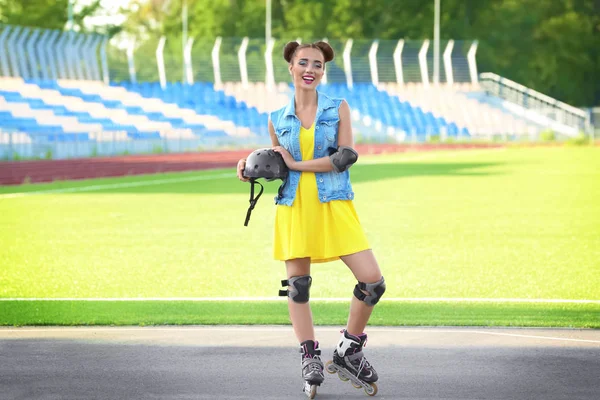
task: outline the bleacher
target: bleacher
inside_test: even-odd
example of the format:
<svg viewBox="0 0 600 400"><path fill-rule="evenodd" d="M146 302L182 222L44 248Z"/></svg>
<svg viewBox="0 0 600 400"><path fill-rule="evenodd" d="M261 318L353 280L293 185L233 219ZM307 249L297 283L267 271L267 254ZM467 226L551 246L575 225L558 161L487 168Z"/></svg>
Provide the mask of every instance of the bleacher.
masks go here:
<svg viewBox="0 0 600 400"><path fill-rule="evenodd" d="M116 39L100 43L97 36L81 32L24 29L2 24L0 31L5 40L0 47L6 57L0 57L0 158L31 157L62 158L80 156L196 151L221 147L238 148L269 144L268 113L287 104L293 94L287 64L275 56L275 48L248 45L250 38L224 38L202 40L194 50L187 44L177 56L172 47L165 57L162 37L153 56L147 53L154 39L140 37L137 45L125 51ZM357 142L424 142L429 141L538 139L542 131L549 130L560 138L573 137L590 128L590 118L585 112L492 73L478 73L476 59L477 41L448 41L439 71L434 70L428 41L363 39L330 41L338 56L328 66L320 90L332 96L345 98L352 108L352 122ZM81 59L67 43L78 43L86 57ZM39 36L61 35L60 40L43 42ZM44 47L49 51L43 58L39 53ZM284 44L281 38L276 40L278 46Z"/></svg>
<svg viewBox="0 0 600 400"><path fill-rule="evenodd" d="M86 148L97 152L100 144L117 143L110 152L147 152L153 149L152 141L172 142L191 148L218 143L223 140L240 143L269 135L266 125L267 113L261 113L219 90L214 90L212 84L200 83L187 88L177 84L169 84L165 91L156 83L109 85L96 81L35 81L18 78L0 78L0 144L8 145L33 144L42 146L73 143L77 145L77 152L86 157ZM75 155L73 148L65 150L70 156Z"/></svg>
<svg viewBox="0 0 600 400"><path fill-rule="evenodd" d="M456 137L461 136L467 139L470 135L469 130L463 126L457 125L451 117L438 115L418 105L402 99L376 87L372 84L358 83L351 90L344 84L330 84L324 87L323 91L331 96L345 98L348 102L354 114L352 119L374 127L379 125L379 130L385 133L385 137L402 138L424 142L428 136L446 135L448 137Z"/></svg>
<svg viewBox="0 0 600 400"><path fill-rule="evenodd" d="M0 143L89 143L129 143L127 148L132 152L149 151L152 141L188 141L192 148L219 139L229 139L230 143L241 144L246 140L268 145L268 112L286 105L293 93L293 87L287 83L279 84L273 92L262 83L227 83L220 87L204 82L187 85L179 83L168 83L164 89L156 82L107 84L97 81L65 80L51 81L35 81L18 78L0 78ZM353 111L353 123L360 132L369 131L369 138L380 141L425 141L434 136L463 139L511 134L529 134L541 130L524 119L491 105L479 89L470 85L440 86L414 84L400 85L389 83L377 87L369 83L355 83L351 90L343 83L327 83L318 89L329 95L347 99Z"/></svg>
<svg viewBox="0 0 600 400"><path fill-rule="evenodd" d="M284 106L289 102L290 97L293 93L293 87L287 83L279 83L275 90L270 91L264 82L255 82L245 85L240 82L224 82L221 88L226 95L235 97L238 101L246 103L249 107L253 107L262 113L267 113Z"/></svg>
<svg viewBox="0 0 600 400"><path fill-rule="evenodd" d="M87 93L99 94L106 98L118 99L123 98L127 99L133 104L159 103L161 108L154 109L153 113L164 113L172 118L171 123L181 128L195 128L192 124L196 124L210 126L216 129L220 127L228 136L241 137L268 135L267 124L268 114L259 112L256 107L249 106L245 101L241 101L232 96L228 95L222 90L216 90L211 83L203 82L190 85L184 85L180 83L168 83L163 91L158 82L134 84L126 82L120 84L113 84L109 87L99 85L86 89ZM169 105L169 111L165 113L164 105ZM180 120L184 116L189 116L185 121ZM148 107L141 111L148 112ZM156 118L163 118L159 114Z"/></svg>
<svg viewBox="0 0 600 400"><path fill-rule="evenodd" d="M411 84L399 85L395 83L381 84L381 88L398 98L407 101L426 112L431 113L438 117L450 120L457 126L466 132L470 132L475 136L487 138L497 135L527 135L537 132L540 128L526 120L491 104L489 97L481 89L478 85L467 83L448 85L433 85Z"/></svg>
<svg viewBox="0 0 600 400"><path fill-rule="evenodd" d="M0 111L11 112L12 119L5 112L2 126L14 128L29 134L47 133L54 134L81 133L126 132L129 139L168 137L172 134L183 135L227 135L235 137L243 137L252 135L247 123L241 124L240 114L232 110L245 111L243 117L250 117L245 122L260 118L256 110L246 108L244 104L236 104L235 99L211 88L209 84L199 84L183 89L177 84L169 85L164 92L155 84L128 85L118 86L89 81L27 81L17 78L5 78L0 80Z"/></svg>

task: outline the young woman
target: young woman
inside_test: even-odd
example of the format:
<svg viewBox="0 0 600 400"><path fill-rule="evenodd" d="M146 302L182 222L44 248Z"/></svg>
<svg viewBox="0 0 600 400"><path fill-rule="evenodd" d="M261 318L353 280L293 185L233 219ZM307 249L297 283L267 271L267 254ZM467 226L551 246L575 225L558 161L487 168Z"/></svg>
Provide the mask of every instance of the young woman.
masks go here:
<svg viewBox="0 0 600 400"><path fill-rule="evenodd" d="M277 204L274 241L274 258L285 262L287 273L287 289L279 294L288 296L289 315L302 352L302 370L305 381L313 387L323 382L324 376L319 346L315 336L309 298L309 291L312 280L310 273L311 264L341 259L354 275L358 282L353 291L347 324L333 353L333 364L326 367L331 373L344 369L366 389L376 390L377 373L364 356L362 350L367 338L364 331L373 309L385 291L384 279L361 225L353 204L354 195L348 170L358 158L354 145L349 104L345 100L328 97L317 89L325 71L325 64L334 58L334 51L325 41L300 45L296 42L289 42L284 49L284 59L288 62L295 89L294 97L288 105L270 114L269 129L274 151L280 154L289 169L289 175L275 200ZM248 181L244 176L245 158L238 161L237 172L239 180Z"/></svg>

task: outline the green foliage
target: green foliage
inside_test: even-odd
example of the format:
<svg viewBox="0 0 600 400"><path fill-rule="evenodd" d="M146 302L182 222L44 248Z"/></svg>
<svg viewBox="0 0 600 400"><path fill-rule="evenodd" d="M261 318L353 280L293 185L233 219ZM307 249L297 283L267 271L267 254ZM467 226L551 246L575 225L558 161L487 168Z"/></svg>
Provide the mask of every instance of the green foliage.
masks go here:
<svg viewBox="0 0 600 400"><path fill-rule="evenodd" d="M441 142L441 138L440 135L428 135L427 140L428 143L439 143Z"/></svg>
<svg viewBox="0 0 600 400"><path fill-rule="evenodd" d="M600 103L600 85L595 77L600 76L600 2L593 0L443 0L441 6L440 34L442 40L479 40L477 57L479 70L493 72L576 106L592 106ZM301 38L305 41L327 38L332 42L352 39L411 40L433 39L434 2L418 0L390 0L375 2L368 0L272 0L272 36L278 39L275 51L279 52L284 42ZM265 0L188 0L188 36L196 38L193 52L195 80L213 81L210 51L217 35L228 39L239 46L242 37L248 36L257 42L248 49L248 56L263 57L265 41ZM128 34L137 37L136 65L139 74L138 80L158 80L154 53L159 36L166 35L165 59L168 71L182 71L182 0L132 0L124 13L127 18L122 28ZM67 21L67 0L0 0L0 23L62 29ZM95 0L86 6L76 8L74 26L82 28L84 17L102 12L101 1ZM126 59L111 56L111 75L117 80L128 79ZM112 36L120 30L119 25L94 28ZM249 71L251 81L264 78L264 70ZM333 69L342 68L341 48L336 48L338 56L332 65ZM181 80L182 72L175 72L168 80ZM221 63L237 63L236 52L233 56ZM465 52L457 42L457 51ZM222 55L227 50L224 39ZM285 74L277 69L276 74Z"/></svg>
<svg viewBox="0 0 600 400"><path fill-rule="evenodd" d="M542 131L540 134L540 140L543 142L552 142L556 140L556 136L555 132L550 129L549 129Z"/></svg>
<svg viewBox="0 0 600 400"><path fill-rule="evenodd" d="M586 106L600 103L600 84L590 84L600 73L600 15L597 4L591 0L443 0L441 11L441 39L479 40L478 61L480 71L491 71L571 104ZM434 13L434 2L417 0L391 0L383 2L373 2L365 0L340 0L329 3L318 0L272 0L272 35L279 39L277 46L300 37L305 41L326 38L333 42L347 38L393 40L401 38L420 40L432 37L432 24ZM189 0L189 35L211 41L218 36L229 38L265 38L265 2L261 0ZM164 33L181 50L181 2L171 1L167 12L162 13L157 1L142 3L137 11L129 13L128 31L150 33L156 37ZM332 67L344 68L340 57L333 62ZM249 48L249 54L263 55L264 47L254 52ZM262 71L255 71L256 76L262 79ZM212 75L207 71L207 78L212 81ZM276 70L278 75L286 72Z"/></svg>
<svg viewBox="0 0 600 400"><path fill-rule="evenodd" d="M576 137L568 139L566 142L567 145L574 146L585 146L590 144L590 139L585 133L581 132L576 136Z"/></svg>
<svg viewBox="0 0 600 400"><path fill-rule="evenodd" d="M69 0L0 0L0 23L38 28L55 29L61 30L66 28L68 20L68 10ZM78 7L77 0L70 0L74 3L73 14L73 29L77 31L83 32L87 31L84 25L84 20L88 17L96 15L104 10L102 8L101 0L94 0ZM120 27L110 24L102 27L96 27L92 30L97 33L106 34L112 36L120 31Z"/></svg>
<svg viewBox="0 0 600 400"><path fill-rule="evenodd" d="M0 23L52 29L63 29L68 18L68 0L57 0L53 1L47 0L0 0Z"/></svg>
<svg viewBox="0 0 600 400"><path fill-rule="evenodd" d="M594 11L594 2L585 0L540 1L536 0L495 0L489 8L482 9L473 28L472 34L483 42L478 51L478 62L481 70L494 72L551 96L575 105L591 106L600 102L600 87L592 77L600 75L600 10Z"/></svg>

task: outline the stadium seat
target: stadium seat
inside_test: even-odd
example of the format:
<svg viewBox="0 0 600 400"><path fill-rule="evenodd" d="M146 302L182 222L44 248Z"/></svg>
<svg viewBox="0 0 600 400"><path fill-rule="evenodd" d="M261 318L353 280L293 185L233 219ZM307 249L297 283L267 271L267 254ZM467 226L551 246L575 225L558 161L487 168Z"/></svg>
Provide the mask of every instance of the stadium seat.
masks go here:
<svg viewBox="0 0 600 400"><path fill-rule="evenodd" d="M42 138L44 134L51 135L52 140L69 142L74 138L89 140L108 140L113 137L122 140L148 140L174 138L251 138L268 143L268 113L287 104L294 93L290 83L282 83L271 89L263 83L246 84L227 82L218 88L210 82L196 82L192 86L170 81L163 90L158 82L125 82L106 84L99 82L65 80L55 81L39 81L14 78L1 78L0 103L0 128L30 134L35 138ZM377 87L371 84L358 82L351 89L344 83L321 84L320 90L330 96L346 99L353 111L353 123L372 138L388 140L390 136L425 140L430 136L443 135L466 138L476 135L491 135L510 132L529 132L535 128L523 120L500 109L474 88L439 86L425 86L412 83L403 85L384 83Z"/></svg>

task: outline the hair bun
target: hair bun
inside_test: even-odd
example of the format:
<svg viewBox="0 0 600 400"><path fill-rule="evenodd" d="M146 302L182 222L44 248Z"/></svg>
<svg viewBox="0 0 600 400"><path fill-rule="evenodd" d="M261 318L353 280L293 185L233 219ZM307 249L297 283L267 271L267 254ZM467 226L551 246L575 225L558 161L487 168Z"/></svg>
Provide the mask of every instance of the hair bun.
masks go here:
<svg viewBox="0 0 600 400"><path fill-rule="evenodd" d="M291 62L291 61L296 50L300 45L299 43L295 41L291 41L286 44L284 48L283 53L284 58L288 63Z"/></svg>
<svg viewBox="0 0 600 400"><path fill-rule="evenodd" d="M332 61L334 58L334 51L330 45L326 42L322 41L319 41L314 43L315 46L319 48L322 52L324 56L324 61L327 62Z"/></svg>

